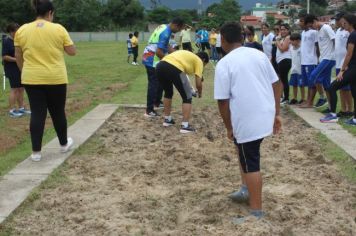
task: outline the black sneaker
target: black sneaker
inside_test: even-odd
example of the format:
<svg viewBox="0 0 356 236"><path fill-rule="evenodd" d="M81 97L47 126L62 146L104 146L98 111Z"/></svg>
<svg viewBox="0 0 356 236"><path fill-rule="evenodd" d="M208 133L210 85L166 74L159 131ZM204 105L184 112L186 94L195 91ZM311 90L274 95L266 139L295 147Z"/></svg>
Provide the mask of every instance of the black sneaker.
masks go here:
<svg viewBox="0 0 356 236"><path fill-rule="evenodd" d="M298 101L296 99L292 99L289 103L289 105L294 105L298 104Z"/></svg>
<svg viewBox="0 0 356 236"><path fill-rule="evenodd" d="M155 111L149 111L151 112L147 112L143 115L146 117L153 118L159 116L157 112Z"/></svg>
<svg viewBox="0 0 356 236"><path fill-rule="evenodd" d="M325 99L319 99L317 103L316 103L314 107L316 108L320 108L328 104L327 100Z"/></svg>
<svg viewBox="0 0 356 236"><path fill-rule="evenodd" d="M164 119L163 127L164 125L164 127L168 127L174 125L175 123L175 121L173 119L169 120L168 119Z"/></svg>
<svg viewBox="0 0 356 236"><path fill-rule="evenodd" d="M354 116L354 112L346 112L346 117L350 117Z"/></svg>
<svg viewBox="0 0 356 236"><path fill-rule="evenodd" d="M298 103L299 105L305 102L305 100L300 99L302 100L298 101Z"/></svg>
<svg viewBox="0 0 356 236"><path fill-rule="evenodd" d="M188 125L188 127L181 126L180 133L185 134L195 132L195 129L190 125Z"/></svg>
<svg viewBox="0 0 356 236"><path fill-rule="evenodd" d="M280 103L281 105L288 104L289 104L289 99L283 99Z"/></svg>
<svg viewBox="0 0 356 236"><path fill-rule="evenodd" d="M344 118L344 117L348 117L347 114L349 112L345 112L341 111L337 113L337 117Z"/></svg>

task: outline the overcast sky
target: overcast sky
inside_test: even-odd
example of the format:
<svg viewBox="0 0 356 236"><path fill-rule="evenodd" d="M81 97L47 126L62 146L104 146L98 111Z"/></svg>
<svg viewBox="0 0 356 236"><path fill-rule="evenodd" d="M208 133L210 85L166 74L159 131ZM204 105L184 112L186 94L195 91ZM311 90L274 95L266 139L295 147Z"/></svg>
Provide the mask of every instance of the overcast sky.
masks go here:
<svg viewBox="0 0 356 236"><path fill-rule="evenodd" d="M175 9L179 8L186 9L197 8L198 6L198 0L161 0L161 3L166 6L170 8ZM240 5L242 6L244 10L248 10L252 8L257 2L262 3L269 3L273 2L274 3L278 1L279 0L239 0ZM202 0L204 9L213 3L220 2L220 0ZM151 7L150 6L150 0L140 0L143 5L147 8Z"/></svg>

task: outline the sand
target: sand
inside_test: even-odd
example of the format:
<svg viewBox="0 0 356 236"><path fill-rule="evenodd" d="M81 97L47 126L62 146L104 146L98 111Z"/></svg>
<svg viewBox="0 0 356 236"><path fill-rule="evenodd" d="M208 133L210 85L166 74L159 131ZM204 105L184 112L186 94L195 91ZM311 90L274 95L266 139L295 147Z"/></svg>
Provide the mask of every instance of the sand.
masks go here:
<svg viewBox="0 0 356 236"><path fill-rule="evenodd" d="M284 114L284 130L282 135L265 139L262 146L263 199L264 209L267 214L263 220L257 221L252 220L239 226L231 223L231 217L248 214L248 205L231 202L227 197L229 193L237 189L240 184L237 155L233 144L225 138L225 131L216 107L195 110L192 122L198 130L197 134L179 135L180 111L173 113L178 123L173 127L163 128L161 119L144 119L142 110L127 109L116 113L82 150L69 159L62 173L68 179L41 191L39 198L31 203L28 210L18 215L9 223L14 230L14 234L29 235L202 235L356 235L356 186L342 177L334 164L323 156L315 137L317 132L291 115Z"/></svg>

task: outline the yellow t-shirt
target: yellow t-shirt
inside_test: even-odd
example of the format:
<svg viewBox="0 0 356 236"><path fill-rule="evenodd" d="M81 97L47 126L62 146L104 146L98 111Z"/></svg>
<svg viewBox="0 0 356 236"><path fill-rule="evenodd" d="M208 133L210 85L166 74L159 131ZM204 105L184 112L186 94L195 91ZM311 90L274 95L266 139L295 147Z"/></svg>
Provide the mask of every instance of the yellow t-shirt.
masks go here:
<svg viewBox="0 0 356 236"><path fill-rule="evenodd" d="M23 54L24 62L22 72L22 84L40 85L46 84L50 85L63 84L68 84L67 72L64 57L64 46L70 46L74 44L65 28L59 24L52 23L44 20L37 20L35 21L24 25L15 33L14 45L21 48Z"/></svg>
<svg viewBox="0 0 356 236"><path fill-rule="evenodd" d="M209 44L215 46L216 44L217 38L217 34L215 33L211 33L209 37Z"/></svg>
<svg viewBox="0 0 356 236"><path fill-rule="evenodd" d="M189 75L195 75L199 77L200 78L202 78L203 70L203 62L198 56L191 52L186 50L179 50L165 56L162 60L174 66L183 72Z"/></svg>
<svg viewBox="0 0 356 236"><path fill-rule="evenodd" d="M137 47L138 45L138 41L137 37L133 36L131 39L132 48L133 47Z"/></svg>

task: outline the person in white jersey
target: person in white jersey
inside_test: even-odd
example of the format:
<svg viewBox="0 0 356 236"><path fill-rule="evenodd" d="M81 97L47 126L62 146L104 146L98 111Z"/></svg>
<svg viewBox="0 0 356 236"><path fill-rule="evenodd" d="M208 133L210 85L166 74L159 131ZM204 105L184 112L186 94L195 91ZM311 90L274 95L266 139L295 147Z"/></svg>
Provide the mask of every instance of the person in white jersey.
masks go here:
<svg viewBox="0 0 356 236"><path fill-rule="evenodd" d="M290 80L289 85L293 87L293 98L290 102L289 104L292 105L301 104L305 99L305 88L306 84L302 83L304 82L302 78L301 71L301 54L300 49L301 39L301 35L298 33L293 33L290 37L292 47L291 51L292 59L292 66ZM298 87L300 88L301 96L301 100L299 101L297 100L298 94Z"/></svg>
<svg viewBox="0 0 356 236"><path fill-rule="evenodd" d="M263 37L262 43L263 51L270 60L272 59L272 48L273 40L275 36L271 31L270 33L270 27L267 23L263 23L261 27L262 31Z"/></svg>
<svg viewBox="0 0 356 236"><path fill-rule="evenodd" d="M277 38L276 47L277 45L276 61L278 65L279 76L283 85L283 93L284 95L281 104L288 104L289 102L289 87L288 78L289 72L291 68L291 55L290 34L290 28L288 24L281 24L280 29L280 33L281 37Z"/></svg>
<svg viewBox="0 0 356 236"><path fill-rule="evenodd" d="M302 75L303 79L308 85L308 92L307 101L299 106L302 108L312 108L313 106L314 99L316 92L315 84L311 81L310 76L313 71L318 63L318 44L317 31L312 28L315 16L308 14L300 17L300 25L303 30L301 36L301 55Z"/></svg>
<svg viewBox="0 0 356 236"><path fill-rule="evenodd" d="M343 24L341 24L341 18L346 14L344 13L338 13L335 17L335 21L336 25L338 28L336 32L335 41L335 45L336 75L340 74L339 73L345 58L347 50L346 51L347 45L347 41L350 34L347 30L344 29ZM340 95L341 111L336 115L339 117L349 117L353 115L353 100L351 92L351 87L352 86L348 85L340 89Z"/></svg>
<svg viewBox="0 0 356 236"><path fill-rule="evenodd" d="M218 56L218 60L220 60L223 56L223 51L221 45L221 37L220 30L221 29L217 28L216 33L217 33L216 44L216 48Z"/></svg>
<svg viewBox="0 0 356 236"><path fill-rule="evenodd" d="M335 33L330 25L324 24L315 17L313 21L313 27L318 33L318 43L320 54L319 63L315 69L311 74L310 80L314 82L317 90L320 96L318 101L315 105L316 108L319 108L323 106L328 104L326 99L324 89L326 92L327 97L329 97L327 90L329 89L331 82L331 76L332 70L335 65Z"/></svg>
<svg viewBox="0 0 356 236"><path fill-rule="evenodd" d="M234 140L239 151L240 169L243 184L240 190L231 194L230 198L237 201L249 199L251 216L258 219L262 218L264 214L262 210L262 179L260 171L260 146L263 139L273 133L277 133L281 130L280 103L281 92L279 79L270 61L264 53L255 49L241 46L243 45L242 27L239 23L233 22L222 25L221 32L222 48L227 54L218 62L215 73L214 90L214 97L218 102L219 110L226 128L228 139ZM233 218L233 223L239 224L245 221L247 217ZM253 64L253 70L250 68Z"/></svg>

